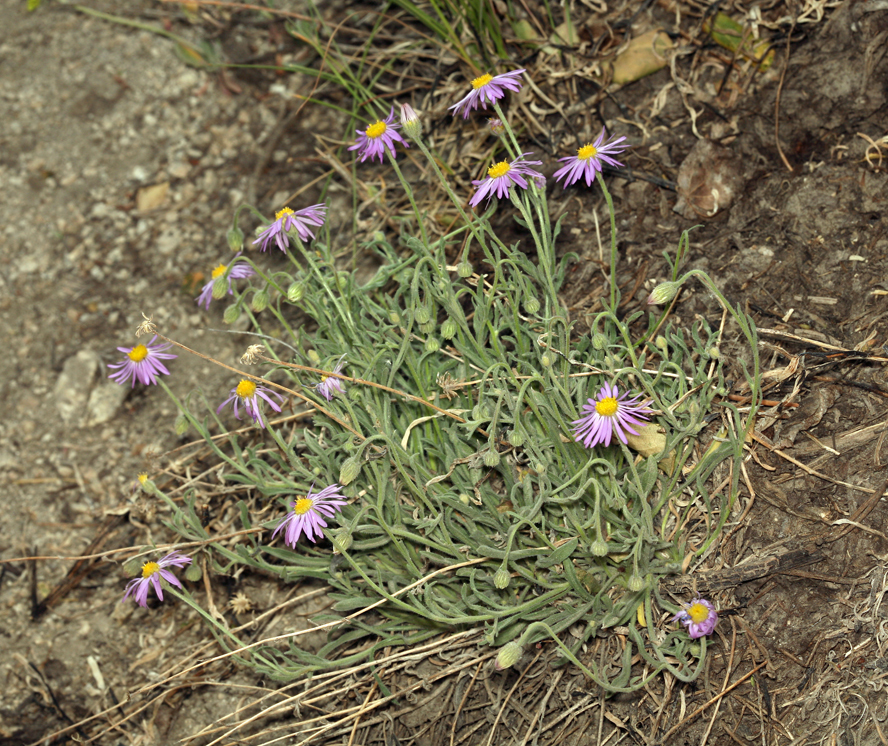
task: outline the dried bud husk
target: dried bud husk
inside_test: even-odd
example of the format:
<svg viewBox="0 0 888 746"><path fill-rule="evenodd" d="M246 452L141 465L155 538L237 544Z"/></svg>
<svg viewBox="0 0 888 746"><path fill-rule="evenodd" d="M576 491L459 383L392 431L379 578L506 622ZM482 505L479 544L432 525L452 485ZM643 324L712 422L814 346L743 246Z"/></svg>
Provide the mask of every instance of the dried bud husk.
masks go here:
<svg viewBox="0 0 888 746"><path fill-rule="evenodd" d="M507 588L510 582L510 574L505 567L501 567L495 574L494 579L494 584L496 588L501 590Z"/></svg>
<svg viewBox="0 0 888 746"><path fill-rule="evenodd" d="M441 327L441 333L444 339L451 340L456 334L458 330L458 324L451 318L447 318L443 323Z"/></svg>
<svg viewBox="0 0 888 746"><path fill-rule="evenodd" d="M251 302L251 308L254 312L258 313L265 310L267 308L269 301L269 294L265 289L254 292Z"/></svg>
<svg viewBox="0 0 888 746"><path fill-rule="evenodd" d="M287 298L292 303L298 303L304 296L305 287L303 282L295 281L289 287L287 291Z"/></svg>
<svg viewBox="0 0 888 746"><path fill-rule="evenodd" d="M362 464L357 457L352 457L345 460L341 467L339 478L339 484L343 485L348 485L356 479L360 473Z"/></svg>
<svg viewBox="0 0 888 746"><path fill-rule="evenodd" d="M202 570L199 564L195 562L192 562L185 571L184 575L185 579L191 582L196 582L202 579L203 575Z"/></svg>
<svg viewBox="0 0 888 746"><path fill-rule="evenodd" d="M470 277L473 273L473 268L471 263L465 261L459 263L457 267L457 272L459 276L464 279Z"/></svg>
<svg viewBox="0 0 888 746"><path fill-rule="evenodd" d="M225 324L232 324L236 322L240 316L241 312L240 306L237 303L226 308L223 315L223 320Z"/></svg>
<svg viewBox="0 0 888 746"><path fill-rule="evenodd" d="M495 668L498 670L503 670L516 664L521 658L523 654L523 647L515 641L511 641L504 646L498 651L495 662Z"/></svg>
<svg viewBox="0 0 888 746"><path fill-rule="evenodd" d="M237 252L241 251L243 247L245 237L243 231L237 227L233 227L227 232L226 236L227 242L232 251Z"/></svg>
<svg viewBox="0 0 888 746"><path fill-rule="evenodd" d="M408 104L401 104L401 121L402 131L410 138L415 140L421 136L422 128L422 124L416 111Z"/></svg>

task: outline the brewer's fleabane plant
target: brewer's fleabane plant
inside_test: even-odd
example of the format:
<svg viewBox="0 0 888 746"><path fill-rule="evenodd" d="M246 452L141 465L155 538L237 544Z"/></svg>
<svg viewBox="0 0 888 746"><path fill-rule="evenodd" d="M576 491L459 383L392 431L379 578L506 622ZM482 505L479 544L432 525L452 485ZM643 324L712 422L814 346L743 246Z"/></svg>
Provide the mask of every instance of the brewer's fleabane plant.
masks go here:
<svg viewBox="0 0 888 746"><path fill-rule="evenodd" d="M396 126L393 112L358 134L356 159L378 158L389 180L402 183L411 206L397 240L381 232L360 238L379 268L362 284L336 261L328 223L313 242L286 253L288 267L257 271L224 314L229 324L245 314L257 338L242 361L258 367L268 387L292 400L299 425L260 421L259 388L233 392L229 400L268 428L247 441L239 433L217 434L225 425L194 396L176 402L187 425L199 433L220 462L224 479L244 486L241 501L229 511L242 521L235 545L214 539L194 515L195 492L180 503L153 486L183 539L204 543L218 573L254 568L288 583L316 577L332 586L328 623L340 628L318 652L256 644L247 653L256 669L281 680L370 660L383 647L411 645L451 629L474 629L487 644L499 648L498 667L514 666L528 645L548 641L607 692L634 691L665 670L684 681L695 678L705 663L706 639L693 644L687 630L668 623L671 615L684 622L678 601L662 596L659 581L706 557L731 512L738 487L743 441L759 396L755 330L743 311L729 305L711 279L693 269L681 277L674 261L672 283L700 277L750 346L744 355L715 355L722 332L701 320L682 330L634 299L621 303L613 206L600 166L627 146L623 137L604 142L604 132L565 167L568 181L595 179L610 212L610 286L599 310L586 316L591 332L581 334L558 298L572 256L555 253L561 226L551 222L544 180L500 106L505 90L518 90L523 69L501 76L481 76L468 97L450 107L458 114L491 104L503 131L496 162L474 191L446 175L414 109L406 104ZM442 230L415 199L428 185L407 177L394 156L402 127L453 205L457 221ZM476 207L492 197L517 221L520 241L508 246ZM729 377L746 379L750 406L743 410L725 396ZM606 659L583 654L584 645L604 636L611 642ZM698 632L710 623L693 603L685 612ZM239 645L211 614L203 614L225 644ZM282 223L262 241L284 241L287 229ZM269 393L262 406L278 408ZM235 221L232 243L242 234Z"/></svg>
<svg viewBox="0 0 888 746"><path fill-rule="evenodd" d="M127 585L122 601L126 601L130 596L142 607L147 607L149 588L153 588L157 597L160 601L164 600L162 580L181 589L181 583L167 567L181 568L190 564L191 558L173 550L158 561L150 561L143 564L141 571L141 576L130 581Z"/></svg>
<svg viewBox="0 0 888 746"><path fill-rule="evenodd" d="M126 347L117 347L118 351L125 353L124 360L118 363L109 364L108 368L117 371L108 376L117 383L123 385L129 381L134 388L137 380L144 385L152 385L156 384L160 375L171 374L162 361L175 359L178 355L167 352L172 345L168 343L157 343L155 335L147 344L138 344L130 348Z"/></svg>

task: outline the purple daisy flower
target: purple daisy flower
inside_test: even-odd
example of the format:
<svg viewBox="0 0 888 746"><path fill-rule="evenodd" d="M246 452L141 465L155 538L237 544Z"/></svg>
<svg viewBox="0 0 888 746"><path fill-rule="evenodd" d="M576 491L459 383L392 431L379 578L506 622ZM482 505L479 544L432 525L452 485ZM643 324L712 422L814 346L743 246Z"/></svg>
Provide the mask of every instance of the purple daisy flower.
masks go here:
<svg viewBox="0 0 888 746"><path fill-rule="evenodd" d="M378 120L373 124L367 127L365 131L356 130L357 142L347 150L360 150L362 164L369 156L371 160L378 155L381 164L386 146L394 157L397 156L394 142L400 142L406 147L410 147L397 131L401 126L394 123L394 108L392 107L389 116L384 120Z"/></svg>
<svg viewBox="0 0 888 746"><path fill-rule="evenodd" d="M515 92L520 90L522 86L521 76L526 69L518 69L499 75L486 74L472 80L473 90L457 103L449 108L455 116L462 112L464 119L468 118L470 110L478 108L479 104L486 109L488 103L492 104L504 96L506 89Z"/></svg>
<svg viewBox="0 0 888 746"><path fill-rule="evenodd" d="M261 232L253 244L261 243L260 251L265 251L269 243L273 239L280 250L286 253L289 245L289 232L295 229L300 239L306 243L315 237L310 226L320 227L325 223L327 206L322 203L313 205L295 212L287 206L276 213L274 221Z"/></svg>
<svg viewBox="0 0 888 746"><path fill-rule="evenodd" d="M294 549L303 531L310 541L316 542L324 536L320 528L328 526L323 517L331 518L347 503L347 499L339 492L340 487L337 483L325 488L318 493L312 493L313 487L309 489L308 495L298 498L290 504L292 510L275 528L272 539L283 529L285 529L285 542Z"/></svg>
<svg viewBox="0 0 888 746"><path fill-rule="evenodd" d="M130 379L133 388L137 379L144 385L155 385L160 374L169 375L169 371L160 360L175 359L178 355L166 352L172 345L168 343L155 344L156 334L148 344L139 344L131 348L121 347L116 348L127 355L122 362L107 365L110 370L120 369L108 376L117 383L123 385Z"/></svg>
<svg viewBox="0 0 888 746"><path fill-rule="evenodd" d="M233 402L233 408L236 419L240 420L239 405L243 405L254 422L258 423L260 427L265 428L265 424L258 399L262 398L275 412L280 412L281 408L270 396L274 396L283 401L284 397L271 389L257 384L249 379L242 379L237 386L230 391L230 396L217 409L217 415L227 405Z"/></svg>
<svg viewBox="0 0 888 746"><path fill-rule="evenodd" d="M208 310L212 299L213 286L218 278L224 275L227 270L229 265L220 263L211 273L211 280L203 286L202 290L197 299L197 303ZM228 294L233 296L232 281L236 279L244 279L255 275L255 271L250 265L243 263L239 263L233 267L228 275ZM235 259L241 255L239 251L234 258Z"/></svg>
<svg viewBox="0 0 888 746"><path fill-rule="evenodd" d="M533 165L541 165L542 161L524 161L524 157L533 153L524 153L516 159L510 163L506 161L501 161L488 169L488 178L483 180L473 180L472 184L478 188L469 204L473 207L479 204L485 197L489 200L494 194L500 199L508 196L510 187L514 184L523 189L528 189L528 183L525 176L535 179L541 188L545 183L545 176L529 167Z"/></svg>
<svg viewBox="0 0 888 746"><path fill-rule="evenodd" d="M588 143L578 149L576 156L569 156L558 160L567 164L554 173L556 182L565 177L564 188L574 183L584 176L587 186L590 186L596 177L596 173L602 171L602 161L613 167L619 167L624 165L608 156L619 153L626 149L629 145L618 145L626 140L625 136L604 143L606 133L604 127L593 145Z"/></svg>
<svg viewBox="0 0 888 746"><path fill-rule="evenodd" d="M160 602L164 600L161 583L161 579L181 589L181 582L166 568L172 566L178 568L184 567L192 562L191 558L181 554L177 551L172 551L157 562L149 561L142 565L141 577L131 580L127 585L122 602L132 595L135 601L142 607L146 607L149 587L153 587Z"/></svg>
<svg viewBox="0 0 888 746"><path fill-rule="evenodd" d="M626 432L635 435L639 434L631 427L649 418L645 415L651 412L645 403L638 404L639 395L627 400L628 392L620 396L617 386L606 383L601 389L597 399L588 398L588 403L581 408L584 416L571 423L576 426L573 432L576 441L581 443L587 448L591 448L600 443L609 447L614 432L625 445L627 442Z"/></svg>
<svg viewBox="0 0 888 746"><path fill-rule="evenodd" d="M689 636L693 639L712 634L718 620L718 615L712 603L701 596L689 603L683 604L683 609L673 616L672 621L678 621L688 629Z"/></svg>
<svg viewBox="0 0 888 746"><path fill-rule="evenodd" d="M342 394L344 391L341 380L335 376L340 373L344 365L344 355L339 361L330 375L324 375L319 383L314 386L316 392L328 401L331 401L335 392Z"/></svg>

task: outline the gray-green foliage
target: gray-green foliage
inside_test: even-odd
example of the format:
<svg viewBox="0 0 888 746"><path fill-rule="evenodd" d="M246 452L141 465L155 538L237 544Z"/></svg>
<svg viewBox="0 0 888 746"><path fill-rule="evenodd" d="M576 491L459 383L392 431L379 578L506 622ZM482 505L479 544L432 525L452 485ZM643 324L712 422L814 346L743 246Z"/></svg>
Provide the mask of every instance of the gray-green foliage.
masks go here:
<svg viewBox="0 0 888 746"><path fill-rule="evenodd" d="M232 435L226 479L250 487L261 496L264 525L272 529L294 497L314 483L317 490L341 478L352 501L326 529L334 544L269 545L270 532L250 534L234 549L212 544L215 572L232 573L241 564L273 572L286 582L316 577L332 585L333 610L314 619L322 623L385 599L377 621L356 619L334 633L320 651L260 649L250 663L275 678L288 678L366 660L382 647L412 644L448 629L479 628L490 645L555 638L562 651L608 691L631 691L666 667L682 679L694 678L702 662L683 629L650 630L656 614L676 607L658 594L658 580L680 570L685 555L704 552L728 517L740 470L714 495L709 477L724 459L740 460L746 420L732 405L721 403L728 426L708 449L699 442L716 395L725 391L721 362L705 353L716 344L716 332L699 322L690 329L660 328L656 343L629 334L644 324L640 313L622 321L608 310L594 318L592 334L577 336L537 270L518 249L492 242L476 279L445 269L451 235L428 247L404 234L399 252L378 235L365 248L378 254L383 266L361 287L351 273L338 271L326 242L292 255L294 270L269 277L267 321L256 331L275 332L286 345L267 342L268 354L282 362L263 374L309 394L317 376L286 367L283 363L332 368L344 354L346 375L386 387L351 382L330 402L314 398L355 432L320 414L287 443L277 430L278 449L242 448ZM587 450L570 437L570 423L604 382L616 382L649 398L667 435L664 452L639 461L622 443ZM625 649L605 666L576 658L584 642L619 625L628 637ZM432 351L420 326L449 324L445 346ZM185 537L207 539L185 512L173 521ZM311 333L291 328L294 305L317 324ZM636 652L647 661L647 679L630 669ZM755 333L740 311L731 311L752 344ZM253 518L243 501L240 510L243 528L253 528ZM637 626L638 606L645 606L649 629ZM526 308L560 309L548 316L526 314ZM237 303L246 310L249 291Z"/></svg>

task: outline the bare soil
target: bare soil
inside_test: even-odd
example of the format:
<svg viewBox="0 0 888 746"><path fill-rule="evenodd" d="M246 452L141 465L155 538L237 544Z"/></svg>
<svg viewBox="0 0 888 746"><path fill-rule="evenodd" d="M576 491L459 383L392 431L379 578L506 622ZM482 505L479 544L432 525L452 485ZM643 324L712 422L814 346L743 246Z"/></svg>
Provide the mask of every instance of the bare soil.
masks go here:
<svg viewBox="0 0 888 746"><path fill-rule="evenodd" d="M667 272L662 252L675 250L680 232L694 224L687 266L703 269L758 322L768 401L751 435L736 514L699 578L723 611L705 673L693 686L660 679L638 695L605 698L576 671L552 666L556 651L542 645L507 673L495 673L477 639L451 641L388 680L398 697L345 730L310 738L301 723L323 712L284 710L239 732L244 743L438 744L442 743L887 744L888 542L886 503L870 496L885 490L888 302L888 10L876 0L805 6L809 16L778 3L761 11L776 24L774 65L764 74L731 62L731 53L702 41L697 6L685 7L680 27L669 2L644 10L639 30L662 24L686 47L674 66L603 96L581 87L591 104L572 119L545 118L560 155L571 150L574 132L596 132L602 123L632 139L625 172L608 175L618 214L624 311L636 309ZM18 0L0 0L5 35L0 42L0 256L0 333L7 354L0 356L0 474L7 504L0 527L0 744L87 742L103 744L209 743L206 728L279 686L225 660L170 680L170 676L219 652L194 612L172 603L146 610L119 602L126 580L119 555L77 561L83 555L171 540L155 509L132 490L138 472L200 479L208 501L225 493L173 433L174 407L157 386L126 392L103 384L117 347L130 344L143 311L184 344L233 363L250 341L223 328L220 305L198 310L194 291L228 250L224 236L235 208L246 200L269 212L298 190L309 205L329 164L316 155L317 133L333 139L344 129L316 106L291 116L299 102L271 91L274 84L307 95L311 79L259 70L216 71L186 67L164 37L48 3L33 14ZM206 7L189 19L178 7L141 0L101 8L196 39L214 39L231 62L266 64L307 59L279 22L244 11ZM233 626L252 622L256 637L309 628L308 617L325 604L322 591L245 576L206 578L205 591ZM579 253L564 299L581 325L605 287L593 212L605 230L604 209L594 190L550 186L555 212L568 211L559 251ZM168 382L179 396L196 387L222 392L233 384L228 373L181 355ZM720 308L700 284L690 283L674 306L675 320L721 322ZM328 713L382 696L370 678L346 683L323 707ZM362 227L391 229L384 209L364 206ZM576 4L577 26L599 29L591 4ZM347 184L330 197L342 204L336 227L348 226ZM269 619L261 612L304 594L306 599ZM785 550L799 552L794 565L764 562ZM446 122L444 99L428 102L439 122ZM725 354L743 354L729 332ZM239 594L250 600L250 610L229 603ZM730 575L758 563L763 572ZM459 672L435 679L445 665Z"/></svg>

